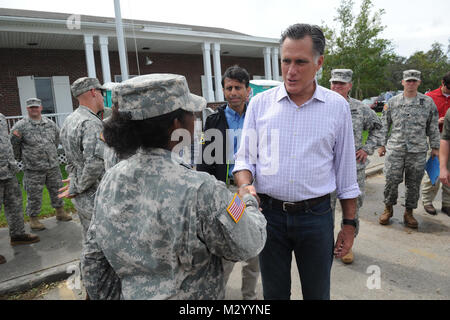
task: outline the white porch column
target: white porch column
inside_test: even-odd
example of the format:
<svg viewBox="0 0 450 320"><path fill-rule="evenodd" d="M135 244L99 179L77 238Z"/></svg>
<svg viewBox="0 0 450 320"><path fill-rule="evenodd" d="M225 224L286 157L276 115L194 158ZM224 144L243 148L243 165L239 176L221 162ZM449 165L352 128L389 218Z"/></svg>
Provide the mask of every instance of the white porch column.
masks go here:
<svg viewBox="0 0 450 320"><path fill-rule="evenodd" d="M93 45L94 43L93 36L91 35L84 35L85 53L86 57L86 61L88 77L95 78L96 78L95 62L94 55Z"/></svg>
<svg viewBox="0 0 450 320"><path fill-rule="evenodd" d="M214 43L213 46L213 61L214 67L215 89L215 98L216 102L219 101L224 101L224 97L221 82L222 76L221 71L220 50L220 43Z"/></svg>
<svg viewBox="0 0 450 320"><path fill-rule="evenodd" d="M263 49L264 57L264 62L265 76L266 80L272 80L271 65L271 49L270 47L266 47Z"/></svg>
<svg viewBox="0 0 450 320"><path fill-rule="evenodd" d="M111 82L111 77L110 66L108 48L108 37L106 36L99 36L99 40L101 57L102 69L103 79L103 83L106 83Z"/></svg>
<svg viewBox="0 0 450 320"><path fill-rule="evenodd" d="M279 49L278 47L274 47L273 49L272 47L272 67L273 75L272 73L273 79L274 80L280 81L279 70Z"/></svg>
<svg viewBox="0 0 450 320"><path fill-rule="evenodd" d="M206 95L205 99L209 102L213 102L214 100L214 93L212 83L211 61L211 44L208 42L204 42L202 45L203 55L204 73L206 84Z"/></svg>

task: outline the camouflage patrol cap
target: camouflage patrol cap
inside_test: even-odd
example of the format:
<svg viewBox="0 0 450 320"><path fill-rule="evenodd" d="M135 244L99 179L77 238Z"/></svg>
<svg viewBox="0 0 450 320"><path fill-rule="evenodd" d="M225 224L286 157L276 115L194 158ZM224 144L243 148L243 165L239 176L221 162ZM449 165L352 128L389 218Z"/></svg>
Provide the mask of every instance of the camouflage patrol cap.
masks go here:
<svg viewBox="0 0 450 320"><path fill-rule="evenodd" d="M38 107L42 105L42 103L40 99L36 98L31 98L26 100L26 106L29 107L34 106L38 106Z"/></svg>
<svg viewBox="0 0 450 320"><path fill-rule="evenodd" d="M420 81L421 73L420 71L414 70L407 70L403 72L403 80L407 81L408 80L415 80Z"/></svg>
<svg viewBox="0 0 450 320"><path fill-rule="evenodd" d="M83 77L82 77L73 82L71 89L72 95L76 98L82 94L92 89L100 89L104 90L105 88L100 84L99 80L95 78Z"/></svg>
<svg viewBox="0 0 450 320"><path fill-rule="evenodd" d="M137 77L122 82L121 85L114 89L116 96L120 112L126 112L130 114L132 120L141 120L160 116L180 109L193 112L202 111L206 105L206 100L202 97L190 93L185 77L180 75L170 74L151 74Z"/></svg>
<svg viewBox="0 0 450 320"><path fill-rule="evenodd" d="M353 71L350 69L333 69L331 72L331 77L330 82L336 81L339 82L345 82L347 83L352 81L352 77Z"/></svg>

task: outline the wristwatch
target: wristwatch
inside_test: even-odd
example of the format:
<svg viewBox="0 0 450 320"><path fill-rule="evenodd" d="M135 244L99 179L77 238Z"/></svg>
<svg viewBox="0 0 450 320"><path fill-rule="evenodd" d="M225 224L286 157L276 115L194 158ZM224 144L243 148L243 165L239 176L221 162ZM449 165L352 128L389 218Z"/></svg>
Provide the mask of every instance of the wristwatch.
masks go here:
<svg viewBox="0 0 450 320"><path fill-rule="evenodd" d="M355 228L357 227L357 223L355 219L343 219L343 225L351 225L355 227Z"/></svg>

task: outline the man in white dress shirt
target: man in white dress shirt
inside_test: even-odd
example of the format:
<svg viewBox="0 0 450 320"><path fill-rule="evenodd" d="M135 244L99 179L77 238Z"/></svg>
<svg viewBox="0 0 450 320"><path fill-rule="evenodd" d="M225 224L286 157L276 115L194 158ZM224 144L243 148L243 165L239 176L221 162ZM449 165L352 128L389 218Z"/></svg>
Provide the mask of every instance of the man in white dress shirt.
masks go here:
<svg viewBox="0 0 450 320"><path fill-rule="evenodd" d="M264 299L289 299L291 290L291 271L292 251L296 258L304 299L330 299L330 277L333 255L340 258L348 253L354 243L356 199L360 193L357 182L354 142L351 115L348 103L342 96L318 85L315 79L316 73L322 66L324 58L325 38L319 27L305 24L296 24L289 27L281 36L281 66L284 85L266 91L252 98L247 110L240 146L236 156L235 167L233 171L236 185L258 195L261 201L260 205L267 221L267 242L260 256ZM334 224L330 202L330 193L336 190L342 206L344 222L334 247Z"/></svg>

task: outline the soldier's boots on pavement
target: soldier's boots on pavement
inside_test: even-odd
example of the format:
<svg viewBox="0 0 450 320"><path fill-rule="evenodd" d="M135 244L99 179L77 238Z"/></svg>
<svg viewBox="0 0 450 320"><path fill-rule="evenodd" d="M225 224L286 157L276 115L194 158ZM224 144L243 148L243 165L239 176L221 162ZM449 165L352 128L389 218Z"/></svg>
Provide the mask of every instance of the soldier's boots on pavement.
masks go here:
<svg viewBox="0 0 450 320"><path fill-rule="evenodd" d="M72 217L66 212L65 212L63 207L62 207L54 209L56 210L56 219L59 221L68 221L72 220Z"/></svg>
<svg viewBox="0 0 450 320"><path fill-rule="evenodd" d="M446 213L450 218L450 207L445 207L444 205L441 210L442 210L443 213Z"/></svg>
<svg viewBox="0 0 450 320"><path fill-rule="evenodd" d="M0 255L0 264L2 264L6 263L6 260L4 256Z"/></svg>
<svg viewBox="0 0 450 320"><path fill-rule="evenodd" d="M33 234L29 234L25 233L25 234L18 236L11 237L11 239L10 243L12 246L24 244L28 244L35 243L40 241L40 239L37 235Z"/></svg>
<svg viewBox="0 0 450 320"><path fill-rule="evenodd" d="M45 227L39 220L37 216L33 217L30 217L30 226L32 230L44 230L45 228Z"/></svg>
<svg viewBox="0 0 450 320"><path fill-rule="evenodd" d="M404 223L407 227L412 228L418 228L418 223L416 219L414 218L412 213L414 209L410 209L406 208L404 214Z"/></svg>
<svg viewBox="0 0 450 320"><path fill-rule="evenodd" d="M391 205L385 205L385 209L383 213L380 217L379 219L379 223L383 225L387 225L389 223L389 219L393 216L393 206Z"/></svg>
<svg viewBox="0 0 450 320"><path fill-rule="evenodd" d="M427 213L431 215L437 215L437 212L433 205L434 204L427 204L425 205L424 203L424 208Z"/></svg>
<svg viewBox="0 0 450 320"><path fill-rule="evenodd" d="M354 256L351 248L350 251L343 257L341 259L344 264L350 264L352 263L354 259Z"/></svg>

